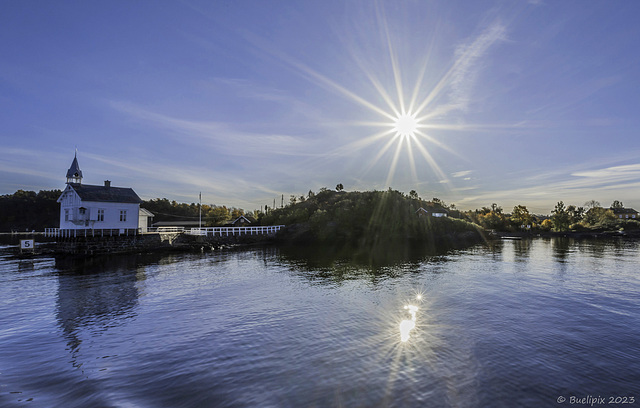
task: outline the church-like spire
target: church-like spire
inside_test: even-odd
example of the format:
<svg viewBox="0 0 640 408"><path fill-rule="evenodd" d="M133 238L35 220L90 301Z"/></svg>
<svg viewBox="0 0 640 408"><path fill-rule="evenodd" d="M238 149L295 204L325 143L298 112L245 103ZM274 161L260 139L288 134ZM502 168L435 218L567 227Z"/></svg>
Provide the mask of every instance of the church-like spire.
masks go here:
<svg viewBox="0 0 640 408"><path fill-rule="evenodd" d="M69 169L68 169L66 177L67 177L67 184L70 183L76 183L80 184L82 179L82 172L79 167L79 165L77 159L77 149L72 163Z"/></svg>

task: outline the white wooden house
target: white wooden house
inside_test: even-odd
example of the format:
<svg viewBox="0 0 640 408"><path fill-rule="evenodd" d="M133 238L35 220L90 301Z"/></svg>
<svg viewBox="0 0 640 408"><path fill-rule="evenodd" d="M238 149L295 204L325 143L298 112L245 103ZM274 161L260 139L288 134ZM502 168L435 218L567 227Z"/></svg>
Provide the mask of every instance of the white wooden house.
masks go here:
<svg viewBox="0 0 640 408"><path fill-rule="evenodd" d="M110 181L105 181L103 185L90 185L82 184L82 175L76 156L67 172L67 186L57 201L60 203L60 230L92 229L129 231L127 230L137 230L141 227L146 229L149 217L154 215L146 210L140 208L141 198L130 188L112 187Z"/></svg>

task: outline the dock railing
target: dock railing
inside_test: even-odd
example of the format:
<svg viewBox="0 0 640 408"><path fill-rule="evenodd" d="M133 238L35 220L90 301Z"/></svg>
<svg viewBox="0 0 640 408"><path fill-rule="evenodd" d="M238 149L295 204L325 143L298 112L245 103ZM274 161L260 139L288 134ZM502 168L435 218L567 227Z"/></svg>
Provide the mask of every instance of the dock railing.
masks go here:
<svg viewBox="0 0 640 408"><path fill-rule="evenodd" d="M101 237L124 236L135 236L139 234L138 229L71 229L49 228L45 228L45 237L52 238L66 238L89 237Z"/></svg>
<svg viewBox="0 0 640 408"><path fill-rule="evenodd" d="M148 232L151 233L182 233L186 230L185 229L184 227L168 227L164 226L166 227L157 227L155 228L156 229L148 228Z"/></svg>
<svg viewBox="0 0 640 408"><path fill-rule="evenodd" d="M211 237L220 236L253 235L271 235L276 233L285 226L283 225L279 225L275 226L262 226L240 227L217 227L195 228L191 228L187 233L190 235L194 235Z"/></svg>
<svg viewBox="0 0 640 408"><path fill-rule="evenodd" d="M167 227L147 228L147 231L143 232L139 229L71 229L45 228L45 237L52 238L102 237L123 236L134 236L143 234L184 233L191 235L213 237L219 237L247 235L273 235L282 229L285 225L277 225L275 226L258 226L236 227L218 227L192 228L188 230L182 227Z"/></svg>

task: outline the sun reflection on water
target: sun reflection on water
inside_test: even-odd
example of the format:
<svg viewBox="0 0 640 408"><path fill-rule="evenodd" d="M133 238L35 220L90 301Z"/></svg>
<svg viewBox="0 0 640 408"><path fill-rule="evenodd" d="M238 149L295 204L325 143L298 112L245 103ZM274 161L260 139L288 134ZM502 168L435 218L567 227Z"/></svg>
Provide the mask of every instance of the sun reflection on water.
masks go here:
<svg viewBox="0 0 640 408"><path fill-rule="evenodd" d="M401 321L400 326L400 333L402 342L407 342L410 337L410 332L415 328L416 318L416 312L418 311L418 307L411 305L405 305L404 309L408 310L411 316L411 318L407 320L407 319Z"/></svg>
<svg viewBox="0 0 640 408"><path fill-rule="evenodd" d="M410 332L415 328L416 324L416 315L419 309L417 306L409 304L404 306L404 309L408 311L410 315L410 319L405 319L401 321L399 326L401 339L401 342L406 343L410 338ZM418 293L415 300L422 301L422 294Z"/></svg>

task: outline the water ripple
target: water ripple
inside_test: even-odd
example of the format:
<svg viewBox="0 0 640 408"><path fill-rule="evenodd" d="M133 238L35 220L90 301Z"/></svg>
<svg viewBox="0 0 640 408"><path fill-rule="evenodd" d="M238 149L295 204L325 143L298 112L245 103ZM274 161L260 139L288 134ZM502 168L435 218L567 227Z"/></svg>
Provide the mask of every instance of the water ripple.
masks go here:
<svg viewBox="0 0 640 408"><path fill-rule="evenodd" d="M640 395L640 300L640 281L637 274L638 245L541 240L504 242L494 247L479 246L458 252L373 266L333 259L313 260L326 254L309 250L300 258L269 248L238 252L157 257L136 256L74 264L41 259L27 264L0 258L0 405L87 407L137 407L354 406L531 407L556 405L558 395ZM402 343L399 328L403 319L414 323L408 341ZM425 297L417 303L417 292ZM418 310L403 309L414 304Z"/></svg>

